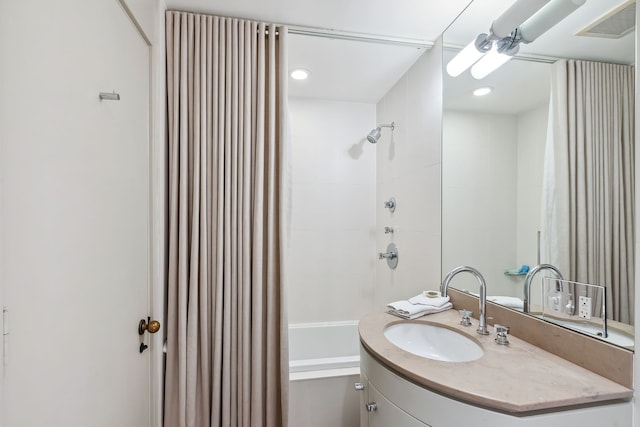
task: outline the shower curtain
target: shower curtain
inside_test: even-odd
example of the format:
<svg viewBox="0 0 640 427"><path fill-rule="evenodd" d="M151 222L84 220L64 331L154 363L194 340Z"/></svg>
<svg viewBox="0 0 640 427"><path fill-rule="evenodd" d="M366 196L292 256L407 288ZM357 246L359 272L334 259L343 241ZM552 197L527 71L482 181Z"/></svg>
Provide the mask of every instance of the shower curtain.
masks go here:
<svg viewBox="0 0 640 427"><path fill-rule="evenodd" d="M286 28L248 21L189 13L169 11L166 15L166 30L169 169L169 248L167 298L167 342L164 423L167 427L236 426L286 426L288 373L287 322L285 317L283 265L283 199L283 157L287 150L286 123L287 95Z"/></svg>
<svg viewBox="0 0 640 427"><path fill-rule="evenodd" d="M552 83L543 189L543 246L547 261L559 267L566 279L605 286L608 318L630 324L634 324L634 260L635 152L634 67L622 65L572 60L562 60L553 65Z"/></svg>

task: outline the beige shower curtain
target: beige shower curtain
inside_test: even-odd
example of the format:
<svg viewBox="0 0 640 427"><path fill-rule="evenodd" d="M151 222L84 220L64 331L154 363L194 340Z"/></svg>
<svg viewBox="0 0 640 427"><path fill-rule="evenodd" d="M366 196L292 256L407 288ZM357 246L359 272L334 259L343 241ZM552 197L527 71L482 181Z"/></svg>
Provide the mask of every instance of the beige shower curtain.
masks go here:
<svg viewBox="0 0 640 427"><path fill-rule="evenodd" d="M580 282L606 286L607 317L621 322L634 324L634 259L635 153L634 66L572 60L562 60L554 64L545 169L545 193L543 204L543 231L550 262L557 265L567 279Z"/></svg>
<svg viewBox="0 0 640 427"><path fill-rule="evenodd" d="M286 149L286 103L287 97L286 28L236 19L169 11L166 16L169 171L169 260L167 291L167 341L164 425L168 427L235 426L286 426L288 371L285 308L283 297L283 207L283 154Z"/></svg>

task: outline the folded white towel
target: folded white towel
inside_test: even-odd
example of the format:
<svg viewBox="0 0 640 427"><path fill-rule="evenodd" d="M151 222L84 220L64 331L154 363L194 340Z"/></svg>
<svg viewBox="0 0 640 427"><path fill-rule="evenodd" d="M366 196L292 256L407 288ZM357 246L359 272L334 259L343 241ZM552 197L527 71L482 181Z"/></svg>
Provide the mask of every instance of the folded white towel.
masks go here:
<svg viewBox="0 0 640 427"><path fill-rule="evenodd" d="M487 300L504 306L510 308L523 309L523 301L520 297L504 296L487 296L486 298ZM475 296L479 296L479 294L472 292L468 292Z"/></svg>
<svg viewBox="0 0 640 427"><path fill-rule="evenodd" d="M414 304L426 305L436 307L440 307L444 305L449 302L450 298L449 296L439 297L428 297L422 293L407 300L411 303Z"/></svg>
<svg viewBox="0 0 640 427"><path fill-rule="evenodd" d="M487 300L510 308L514 308L523 309L523 300L517 297L505 296L487 296Z"/></svg>
<svg viewBox="0 0 640 427"><path fill-rule="evenodd" d="M412 315L420 312L425 310L428 306L417 304L413 304L406 300L401 300L387 304L388 309L394 310L402 314L408 315Z"/></svg>
<svg viewBox="0 0 640 427"><path fill-rule="evenodd" d="M406 319L415 319L425 315L445 311L454 307L450 302L440 307L436 307L423 305L418 305L418 307L422 307L422 310L417 312L413 312L413 314L409 314L405 311L402 311L391 308L388 311L388 313ZM391 307L390 303L387 307Z"/></svg>

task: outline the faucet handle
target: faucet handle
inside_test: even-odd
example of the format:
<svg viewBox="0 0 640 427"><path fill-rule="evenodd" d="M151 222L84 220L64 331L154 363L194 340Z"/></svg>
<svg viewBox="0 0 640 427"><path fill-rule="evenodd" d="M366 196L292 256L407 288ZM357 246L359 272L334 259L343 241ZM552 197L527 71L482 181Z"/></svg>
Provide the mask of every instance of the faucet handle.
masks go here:
<svg viewBox="0 0 640 427"><path fill-rule="evenodd" d="M509 326L500 325L495 323L494 328L497 334L495 340L497 344L504 345L508 345L509 343L507 336L510 330Z"/></svg>
<svg viewBox="0 0 640 427"><path fill-rule="evenodd" d="M460 311L459 309L459 313L462 317L460 324L464 326L469 326L471 325L470 316L472 316L473 312L465 309L461 309Z"/></svg>

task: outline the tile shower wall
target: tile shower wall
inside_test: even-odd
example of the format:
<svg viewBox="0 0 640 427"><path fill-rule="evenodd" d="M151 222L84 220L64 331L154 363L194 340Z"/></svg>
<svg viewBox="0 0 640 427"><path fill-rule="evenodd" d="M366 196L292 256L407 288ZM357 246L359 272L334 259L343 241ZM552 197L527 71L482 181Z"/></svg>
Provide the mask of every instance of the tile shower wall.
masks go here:
<svg viewBox="0 0 640 427"><path fill-rule="evenodd" d="M516 265L527 264L531 266L537 264L538 250L537 233L540 229L541 217L542 183L548 116L548 103L543 104L517 116L517 256Z"/></svg>
<svg viewBox="0 0 640 427"><path fill-rule="evenodd" d="M526 264L532 266L537 263L537 232L540 228L542 178L548 106L545 104L516 115L506 114L484 114L454 111L444 112L444 195L443 226L448 232L443 247L445 271L463 263L478 268L486 279L489 295L509 295L522 297L523 276L507 277L503 275L504 270ZM456 287L477 292L475 280L472 276L461 276L456 283Z"/></svg>
<svg viewBox="0 0 640 427"><path fill-rule="evenodd" d="M396 243L399 253L398 267L393 271L388 268L385 261L376 261L376 308L384 307L390 301L407 298L425 289L437 289L441 280L440 273L441 248L440 243L440 206L441 138L442 105L441 48L439 41L434 48L422 55L412 67L379 102L377 106L378 123L396 122L396 130L383 129L382 136L376 145L377 155L377 168L376 227L375 231L377 252L385 251L387 244L392 241ZM397 200L397 207L394 213L383 207L385 200L392 196ZM384 226L395 227L394 235L384 234Z"/></svg>
<svg viewBox="0 0 640 427"><path fill-rule="evenodd" d="M444 193L443 227L447 232L443 243L444 269L449 270L459 265L469 265L478 269L486 279L489 295L513 295L521 289L516 278L504 278L504 270L516 267L516 155L517 121L515 115L499 114L484 114L447 111L444 115L443 173ZM454 287L478 292L478 285L472 275L460 275Z"/></svg>
<svg viewBox="0 0 640 427"><path fill-rule="evenodd" d="M375 245L375 188L376 182L375 147L366 141L366 135L375 125L375 104L341 102L304 98L289 98L292 145L292 209L290 241L290 269L288 295L289 311L289 323L319 322L358 319L374 307Z"/></svg>

